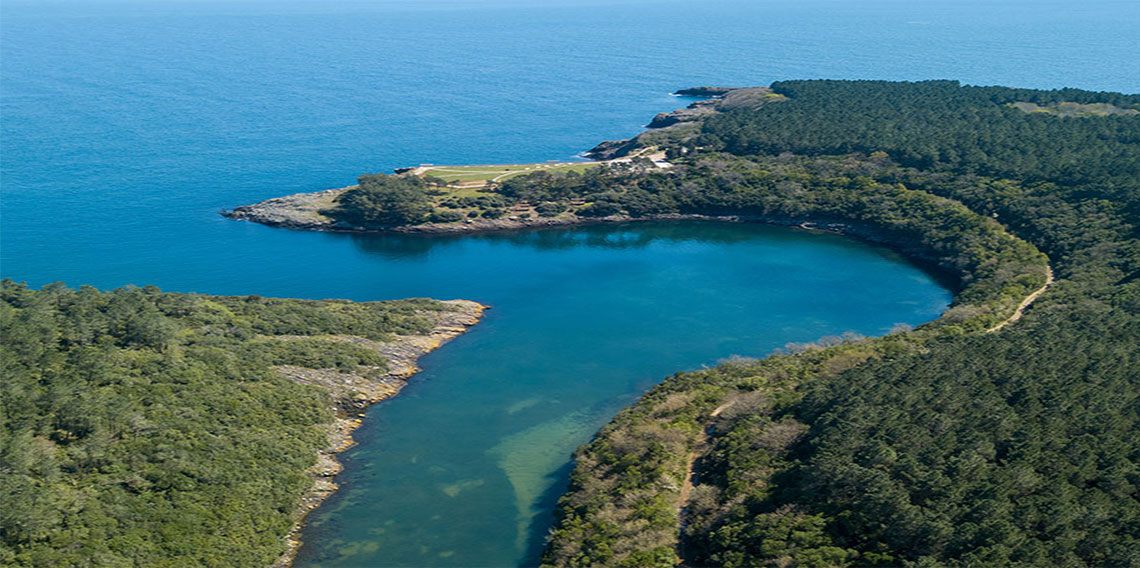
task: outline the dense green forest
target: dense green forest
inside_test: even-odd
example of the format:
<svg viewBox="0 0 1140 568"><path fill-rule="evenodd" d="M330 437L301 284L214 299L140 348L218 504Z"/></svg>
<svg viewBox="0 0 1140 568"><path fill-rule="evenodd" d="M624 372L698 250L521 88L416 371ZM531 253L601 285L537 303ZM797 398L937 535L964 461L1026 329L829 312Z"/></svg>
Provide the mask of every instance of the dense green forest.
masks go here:
<svg viewBox="0 0 1140 568"><path fill-rule="evenodd" d="M0 566L267 566L281 553L301 496L313 482L305 472L327 444L332 407L328 391L287 380L270 369L275 365L348 370L383 369L387 359L373 351L329 338L341 334L388 342L400 334L421 334L432 330L434 314L450 308L430 300L359 303L164 293L155 288L124 288L106 294L85 286L76 291L56 284L37 291L5 279L0 289Z"/></svg>
<svg viewBox="0 0 1140 568"><path fill-rule="evenodd" d="M879 339L829 339L760 360L741 359L712 369L672 376L622 413L580 452L544 560L554 566L1057 566L1140 566L1140 380L1140 118L1131 113L1082 117L1023 112L1011 102L1104 104L1126 110L1140 107L1138 95L960 86L953 82L802 81L773 84L788 100L756 109L717 113L700 124L699 133L669 150L679 158L676 171L618 175L589 195L625 214L637 215L641 188L668 212L753 215L759 218L856 222L881 229L909 228L905 251L963 275L962 293L941 320ZM985 326L952 324L964 313L978 317L1021 277L1031 287L1032 252L998 253L999 239L979 239L968 231L978 218L993 221L1048 255L1058 278L1016 324L990 333ZM968 209L955 221L915 203ZM1005 259L979 271L963 257ZM554 197L540 179L530 198Z"/></svg>
<svg viewBox="0 0 1140 568"><path fill-rule="evenodd" d="M352 226L374 228L498 218L517 210L575 221L694 215L823 227L889 246L959 279L954 304L938 320L880 338L830 338L671 377L622 412L579 452L543 561L549 566L1140 566L1140 280L1140 120L1138 95L960 86L957 82L793 81L771 85L779 98L756 108L727 109L653 138L674 164L665 170L643 159L579 172L521 174L477 191L452 191L430 177L365 175L326 214ZM328 392L283 379L272 365L382 371L386 362L373 351L327 339L340 333L380 340L427 330L442 304L423 300L363 304L168 294L152 288L99 291L51 286L39 291L6 280L0 286L0 495L0 565L265 565L281 552L283 538L332 415ZM1044 286L1051 269L1056 278L1018 322L999 329L1026 296Z"/></svg>
<svg viewBox="0 0 1140 568"><path fill-rule="evenodd" d="M1042 91L996 87L964 87L953 81L898 83L875 81L797 81L773 83L773 91L790 97L788 102L765 106L763 112L729 111L708 119L692 145L737 154L776 154L787 152L810 155L884 152L903 166L1014 179L1027 183L1052 182L1076 198L1095 196L1115 201L1134 216L1140 212L1140 154L1136 149L1140 139L1140 115L1067 118L1023 112L1009 105L1018 101L1042 104L1065 102L1111 104L1126 109L1140 109L1140 96L1070 90Z"/></svg>

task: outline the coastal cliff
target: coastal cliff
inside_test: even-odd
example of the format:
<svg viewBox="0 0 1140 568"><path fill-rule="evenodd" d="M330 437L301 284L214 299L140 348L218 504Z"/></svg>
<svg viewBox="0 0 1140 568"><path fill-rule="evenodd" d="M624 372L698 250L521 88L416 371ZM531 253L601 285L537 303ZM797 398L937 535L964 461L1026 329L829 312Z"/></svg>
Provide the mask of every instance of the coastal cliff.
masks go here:
<svg viewBox="0 0 1140 568"><path fill-rule="evenodd" d="M584 153L585 157L597 160L605 160L623 157L639 149L668 142L679 143L696 135L693 125L718 113L739 109L755 109L772 102L782 101L787 98L776 93L769 87L744 87L740 88L718 87L698 87L675 91L674 95L688 97L708 97L691 103L686 107L669 112L657 114L647 126L648 130L630 139L605 141Z"/></svg>
<svg viewBox="0 0 1140 568"><path fill-rule="evenodd" d="M335 206L335 199L349 188L339 188L314 192L293 194L281 197L269 199L255 204L237 207L230 211L220 212L223 216L236 220L247 220L270 226L295 229L314 230L336 230L336 221L319 212Z"/></svg>

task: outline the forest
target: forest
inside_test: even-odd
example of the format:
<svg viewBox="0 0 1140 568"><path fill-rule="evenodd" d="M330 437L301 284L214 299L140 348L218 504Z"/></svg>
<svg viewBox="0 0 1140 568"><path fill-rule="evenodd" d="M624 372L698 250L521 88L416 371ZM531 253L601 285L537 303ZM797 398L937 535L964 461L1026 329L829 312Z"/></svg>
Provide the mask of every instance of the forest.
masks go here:
<svg viewBox="0 0 1140 568"><path fill-rule="evenodd" d="M0 449L0 566L269 566L281 553L300 498L313 482L305 472L327 444L333 405L328 391L286 379L271 369L277 365L348 370L384 368L387 359L373 351L328 338L343 333L386 342L401 334L421 334L433 329L433 314L448 309L446 304L425 300L360 303L165 293L153 287L120 289L105 293L86 286L76 290L54 284L37 291L10 280L0 282Z"/></svg>
<svg viewBox="0 0 1140 568"><path fill-rule="evenodd" d="M942 318L913 330L874 339L828 338L758 360L742 359L711 369L672 376L618 416L576 454L576 467L543 559L548 566L1105 566L1140 566L1140 357L1140 118L1132 114L1079 117L1024 112L1010 102L1102 104L1137 109L1137 95L967 87L951 82L804 81L773 84L789 100L756 109L715 114L703 122L698 136L671 150L685 169L659 175L715 179L725 163L748 164L734 179L794 172L781 186L798 185L793 204L807 203L806 210L754 207L781 194L779 181L747 198L749 183L731 183L720 194L706 186L676 211L730 212L863 221L883 227L878 207L916 224L922 248L943 267L958 267L964 290ZM1000 289L984 281L1007 271L976 272L954 259L956 246L986 257L989 245L955 231L968 225L968 215L939 233L921 209L894 196L860 199L866 187L892 187L962 205L1045 253L1058 278L1016 324L999 330L943 324L988 298L970 292ZM845 175L852 185L821 192L820 164L854 168L865 177Z"/></svg>

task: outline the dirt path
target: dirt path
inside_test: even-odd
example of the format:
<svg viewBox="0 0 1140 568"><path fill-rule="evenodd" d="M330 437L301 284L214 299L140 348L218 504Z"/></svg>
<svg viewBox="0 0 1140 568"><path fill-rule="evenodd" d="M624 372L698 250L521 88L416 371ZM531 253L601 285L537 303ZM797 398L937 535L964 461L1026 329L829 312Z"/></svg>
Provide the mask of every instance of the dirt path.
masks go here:
<svg viewBox="0 0 1140 568"><path fill-rule="evenodd" d="M679 509L683 510L688 504L690 495L694 485L693 481L697 473L695 467L696 460L702 449L706 446L708 438L706 433L703 438L687 456L686 471L680 492L679 503ZM710 418L715 418L723 411L737 402L731 401L721 405L712 411L709 415Z"/></svg>
<svg viewBox="0 0 1140 568"><path fill-rule="evenodd" d="M687 454L686 471L680 492L678 503L679 511L687 507L692 490L694 486L694 479L697 473L695 468L696 460L703 448L707 445L708 435L706 434L700 442ZM734 404L734 400L721 405L712 411L708 417L715 418L723 411Z"/></svg>
<svg viewBox="0 0 1140 568"><path fill-rule="evenodd" d="M1019 320L1022 316L1024 312L1048 287L1054 283L1054 275L1050 266L1046 266L1046 281L1044 285L1024 298L1015 311L1010 317L995 326L988 329L987 333L995 332Z"/></svg>
<svg viewBox="0 0 1140 568"><path fill-rule="evenodd" d="M694 450L689 452L687 455L686 473L681 487L679 501L679 509L683 510L688 504L691 492L694 486L693 479L696 473L695 468L695 463L698 456L698 452Z"/></svg>
<svg viewBox="0 0 1140 568"><path fill-rule="evenodd" d="M686 469L678 500L678 554L683 558L685 557L683 547L683 535L686 525L685 510L688 506L691 494L694 487L694 481L697 474L696 467L696 461L708 444L709 435L705 433L699 443L695 445L693 449L689 451L686 457ZM731 401L719 406L709 414L709 418L714 418L737 401Z"/></svg>

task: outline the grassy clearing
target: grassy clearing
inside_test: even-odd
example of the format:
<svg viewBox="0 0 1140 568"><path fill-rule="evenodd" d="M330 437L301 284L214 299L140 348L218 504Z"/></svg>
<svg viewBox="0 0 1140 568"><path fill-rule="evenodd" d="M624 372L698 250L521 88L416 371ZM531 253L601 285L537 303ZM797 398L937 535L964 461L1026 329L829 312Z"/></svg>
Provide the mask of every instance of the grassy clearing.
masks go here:
<svg viewBox="0 0 1140 568"><path fill-rule="evenodd" d="M1139 110L1123 108L1107 103L1096 103L1084 104L1072 102L1064 102L1051 104L1044 106L1028 102L1015 102L1008 105L1028 113L1035 113L1069 117L1101 117L1117 115L1123 115L1127 116L1140 114Z"/></svg>
<svg viewBox="0 0 1140 568"><path fill-rule="evenodd" d="M502 181L511 177L539 171L557 172L582 171L598 166L597 162L575 162L571 163L544 163L470 166L425 166L416 171L419 175L439 177L451 184L479 185L494 181Z"/></svg>

